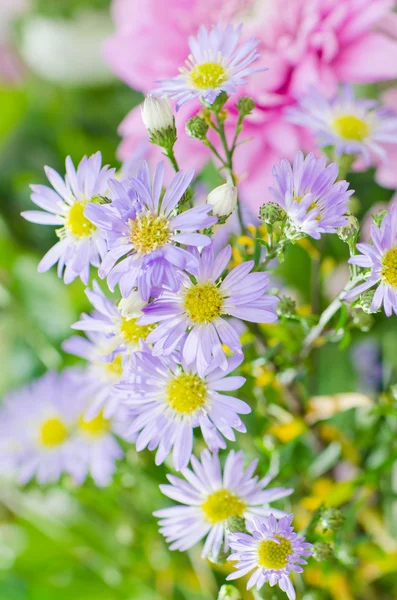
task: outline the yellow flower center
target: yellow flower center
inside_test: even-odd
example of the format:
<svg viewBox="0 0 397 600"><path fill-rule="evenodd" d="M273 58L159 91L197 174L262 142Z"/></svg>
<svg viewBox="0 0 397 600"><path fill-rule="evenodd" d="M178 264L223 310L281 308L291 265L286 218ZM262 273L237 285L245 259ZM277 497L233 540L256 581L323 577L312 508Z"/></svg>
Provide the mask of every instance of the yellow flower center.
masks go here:
<svg viewBox="0 0 397 600"><path fill-rule="evenodd" d="M227 71L221 64L213 62L209 62L198 65L191 71L189 75L192 86L200 90L213 89L217 88L227 80Z"/></svg>
<svg viewBox="0 0 397 600"><path fill-rule="evenodd" d="M137 252L145 255L151 253L168 242L170 238L171 232L169 228L169 220L163 215L158 216L151 214L144 215L138 215L135 221L131 221L131 234L130 239L134 246Z"/></svg>
<svg viewBox="0 0 397 600"><path fill-rule="evenodd" d="M220 291L214 283L200 283L190 288L185 295L184 306L186 312L193 323L203 324L210 323L216 319L222 314L223 302L223 297Z"/></svg>
<svg viewBox="0 0 397 600"><path fill-rule="evenodd" d="M314 209L318 208L316 202L312 202L309 206L308 208L308 212ZM303 195L301 196L294 196L294 200L298 203L300 203L304 197ZM321 214L319 213L316 218L317 221L321 220Z"/></svg>
<svg viewBox="0 0 397 600"><path fill-rule="evenodd" d="M40 433L40 441L43 446L49 447L53 447L59 445L63 443L67 437L67 428L63 422L59 418L56 417L48 419L41 424Z"/></svg>
<svg viewBox="0 0 397 600"><path fill-rule="evenodd" d="M85 421L84 414L80 416L79 421L79 426L82 431L87 435L91 437L99 437L108 431L109 420L105 419L101 410L98 415L89 421Z"/></svg>
<svg viewBox="0 0 397 600"><path fill-rule="evenodd" d="M335 118L332 125L334 129L338 134L341 137L348 140L361 141L368 137L370 130L369 126L367 122L353 115L343 115Z"/></svg>
<svg viewBox="0 0 397 600"><path fill-rule="evenodd" d="M155 330L155 325L137 325L138 318L132 318L130 319L122 318L121 326L120 327L120 331L125 342L129 344L136 345L139 343L139 340L145 340L151 331Z"/></svg>
<svg viewBox="0 0 397 600"><path fill-rule="evenodd" d="M397 288L397 248L392 248L385 253L382 262L382 279L391 286Z"/></svg>
<svg viewBox="0 0 397 600"><path fill-rule="evenodd" d="M78 201L73 204L70 208L66 217L65 226L69 234L73 235L77 237L87 237L91 236L96 229L95 225L90 222L84 215L84 210L87 204L87 201Z"/></svg>
<svg viewBox="0 0 397 600"><path fill-rule="evenodd" d="M258 552L259 558L259 565L268 569L280 570L286 567L288 562L287 557L292 553L292 549L290 541L283 537L278 535L273 536L278 539L280 543L279 544L273 541L262 541L259 546Z"/></svg>
<svg viewBox="0 0 397 600"><path fill-rule="evenodd" d="M188 415L194 413L197 409L201 408L205 405L207 398L207 387L205 381L195 374L187 373L182 373L171 379L167 387L167 400L171 408L181 415Z"/></svg>
<svg viewBox="0 0 397 600"><path fill-rule="evenodd" d="M243 517L247 505L237 496L224 489L222 489L209 495L206 500L202 503L201 507L205 515L206 520L211 524L215 524L223 521L231 517Z"/></svg>
<svg viewBox="0 0 397 600"><path fill-rule="evenodd" d="M101 364L108 375L117 379L122 376L123 370L122 360L122 356L123 355L119 354L113 359L113 361L108 363L106 362L102 362Z"/></svg>

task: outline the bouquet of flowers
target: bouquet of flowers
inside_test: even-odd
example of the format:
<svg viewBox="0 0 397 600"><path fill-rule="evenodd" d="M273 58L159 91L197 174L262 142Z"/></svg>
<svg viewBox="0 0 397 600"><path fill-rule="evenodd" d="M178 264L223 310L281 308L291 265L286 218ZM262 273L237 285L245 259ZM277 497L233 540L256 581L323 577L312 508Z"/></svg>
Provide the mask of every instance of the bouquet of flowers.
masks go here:
<svg viewBox="0 0 397 600"><path fill-rule="evenodd" d="M277 586L292 600L296 597L295 585L307 599L310 589L322 588L317 576L330 580L339 567L353 570L358 545L345 550L353 533L363 527L359 519L346 531L344 514L357 511L380 479L387 475L397 447L375 468L372 483L357 474L347 494L333 489L299 507L293 496L304 496L308 477L317 478L333 469L348 442L342 434L335 438L335 426L322 426L322 420L366 402L358 394L339 400L310 397L310 381L317 349L336 342L346 348L354 330L369 331L375 312L397 315L397 206L376 212L365 240L360 242L361 224L354 214L354 193L349 180L354 169L364 170L387 159L387 145L397 143L397 114L369 99L356 96L351 86L342 86L332 98L311 85L295 104L282 109L286 123L316 140L312 151L273 162L271 185L252 188L235 165L235 156L258 152L255 140L245 138L258 105L249 92L256 77L273 76L262 64L258 38L242 39L242 26L201 27L189 41L190 52L179 72L160 80L140 109L150 145L162 151L164 158L154 166L136 154L120 171L103 165L100 152L82 159L77 168L68 156L64 177L48 166L44 170L51 186L33 185L31 199L38 209L22 213L29 222L55 226L58 240L38 264L40 273L56 266L66 285L80 277L93 310L71 326L79 333L64 341L63 350L84 360L85 364L46 374L24 389L8 395L1 412L3 456L7 456L7 467L24 485L35 477L40 485L68 477L81 486L90 475L98 487L107 486L128 452L147 450L158 469L166 460L168 483L160 482L161 493L173 502L158 506L154 514L170 549L185 552L201 543L201 553L221 574L218 599L240 599L245 587L257 598L273 598L270 587ZM321 303L308 311L285 289L276 272L297 248L311 258L314 284L318 281L322 251L329 242L348 254L346 282L322 311ZM361 452L365 457L380 426L389 443L395 430L395 390L391 380L376 411L372 413ZM197 146L198 169L187 168L174 148L179 138ZM200 174L202 152L212 155L211 189L204 189ZM296 449L300 456L280 451L274 441L286 442L306 434L306 443ZM199 101L200 107L181 128L177 111ZM291 510L291 501L299 508L295 516Z"/></svg>

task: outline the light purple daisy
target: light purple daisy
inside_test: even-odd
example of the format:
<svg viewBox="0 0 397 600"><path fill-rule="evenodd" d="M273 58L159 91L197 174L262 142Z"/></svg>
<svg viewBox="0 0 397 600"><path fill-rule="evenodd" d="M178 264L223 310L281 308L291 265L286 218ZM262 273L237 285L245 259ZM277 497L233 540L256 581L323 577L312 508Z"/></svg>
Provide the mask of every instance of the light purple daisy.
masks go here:
<svg viewBox="0 0 397 600"><path fill-rule="evenodd" d="M352 300L368 289L377 286L372 301L371 310L375 312L383 305L385 313L389 318L393 313L397 316L397 206L393 206L390 211L384 218L380 227L372 223L371 230L371 238L372 244L364 243L357 244L357 248L362 254L350 257L350 263L369 270L366 275L366 280L345 295L344 300Z"/></svg>
<svg viewBox="0 0 397 600"><path fill-rule="evenodd" d="M180 74L172 78L159 81L159 86L155 93L161 95L166 95L172 100L177 102L177 110L186 102L195 98L200 98L212 104L221 92L236 93L236 87L247 84L246 77L256 72L267 70L263 68L259 69L251 66L259 57L257 50L259 42L254 36L239 45L242 29L242 25L235 27L229 24L224 29L219 24L210 31L204 26L199 27L197 38L189 37L189 47L191 52L186 62L186 66L180 69Z"/></svg>
<svg viewBox="0 0 397 600"><path fill-rule="evenodd" d="M228 517L241 517L250 522L256 515L265 516L273 513L280 516L286 515L281 511L270 507L269 503L292 494L293 490L284 488L266 488L272 478L268 475L259 480L258 476L252 476L259 461L255 460L244 470L242 451L230 451L226 459L223 471L217 454L211 454L207 449L201 453L201 461L193 455L191 461L192 469L185 468L182 472L185 480L173 475L167 475L170 485L159 485L163 494L181 504L157 511L153 514L160 518L160 532L164 535L172 550L185 551L204 538L207 537L201 556L216 558L221 551L227 552L229 547L225 528Z"/></svg>
<svg viewBox="0 0 397 600"><path fill-rule="evenodd" d="M115 468L115 461L123 456L123 452L113 435L113 422L105 419L101 412L95 419L87 420L85 416L88 400L83 384L85 377L83 369L66 369L62 374L50 372L24 388L12 392L6 397L4 405L1 410L1 421L7 423L6 434L13 441L12 452L14 457L13 462L20 482L25 483L35 477L40 484L57 481L63 473L70 474L77 484L82 484L88 475L92 476L98 486L108 485ZM9 444L8 451L12 450Z"/></svg>
<svg viewBox="0 0 397 600"><path fill-rule="evenodd" d="M191 208L177 215L178 206L194 175L193 171L177 173L163 196L164 167L163 163L158 163L152 183L150 179L149 166L145 163L137 176L129 179L128 188L116 181L110 182L113 201L110 205L88 205L85 214L97 227L106 233L109 251L99 270L99 276L108 278L108 283L111 290L118 284L123 297L128 297L135 285L146 302L155 289L165 285L176 292L180 284L178 273L193 257L180 245L205 246L210 243L209 237L197 232L215 224L218 220L209 214L212 206L205 205Z"/></svg>
<svg viewBox="0 0 397 600"><path fill-rule="evenodd" d="M146 325L156 323L161 323L147 336L147 341L154 344L154 355L170 354L183 341L183 360L190 365L196 361L199 375L203 373L210 364L215 364L226 370L228 365L223 343L235 354L241 355L242 351L240 339L232 321L225 320L224 316L231 316L247 321L262 323L270 323L277 320L275 308L279 298L265 293L268 285L268 274L261 272L251 273L255 261L247 261L231 270L222 281L221 277L231 259L231 247L227 246L215 257L212 245L203 249L201 256L195 249L192 253L196 260L186 270L194 277L189 277L186 273L181 275L181 288L177 293L165 292L156 300L143 309L144 315L137 323ZM189 333L185 339L185 331Z"/></svg>
<svg viewBox="0 0 397 600"><path fill-rule="evenodd" d="M231 561L237 561L235 565L237 571L229 575L226 579L231 580L241 577L254 570L247 584L247 589L254 587L259 591L266 581L272 586L277 584L285 592L290 600L295 600L296 596L290 577L291 572L303 573L301 565L308 564L304 558L312 555L312 544L305 542L305 538L297 535L291 525L293 515L283 516L278 521L273 513L266 517L254 517L252 524L252 533L231 533L228 538L230 546L235 552L227 558Z"/></svg>
<svg viewBox="0 0 397 600"><path fill-rule="evenodd" d="M371 155L375 154L383 160L388 158L383 143L397 143L397 114L389 108L379 108L377 101L366 99L356 99L353 90L350 86L344 86L334 98L330 100L316 89L312 89L310 95L301 98L300 106L287 109L287 118L291 121L312 131L316 137L317 142L320 147L334 146L337 155L348 154L363 156L367 163L371 162Z"/></svg>
<svg viewBox="0 0 397 600"><path fill-rule="evenodd" d="M276 187L270 189L276 203L284 209L287 215L287 227L286 231L289 236L296 239L302 234L306 234L315 239L319 239L323 233L335 233L338 228L344 226L348 221L346 214L350 196L355 192L348 189L349 184L345 181L337 181L339 169L337 165L333 163L327 166L325 157L318 159L311 152L305 159L301 151L297 153L292 166L286 158L272 168Z"/></svg>
<svg viewBox="0 0 397 600"><path fill-rule="evenodd" d="M98 267L107 250L106 241L103 232L87 219L84 213L86 206L92 204L96 197L105 196L107 192L109 178L114 177L115 169L111 169L107 166L102 167L102 161L101 152L97 153L88 158L84 157L76 170L70 157L66 158L66 175L65 180L50 167L45 167L46 176L54 189L43 185L31 185L32 193L31 198L34 203L45 211L25 211L21 215L30 222L51 225L57 225L62 226L55 231L60 240L48 251L39 264L38 269L40 273L46 271L58 262L58 275L64 278L65 283L69 283L79 276L85 284L88 284L90 269L90 265Z"/></svg>
<svg viewBox="0 0 397 600"><path fill-rule="evenodd" d="M87 288L85 292L95 310L89 315L83 314L81 319L72 325L73 329L102 334L101 341L101 350L104 356L118 351L129 354L140 349L142 343L155 326L142 326L137 324L138 319L143 315L142 310L147 303L141 299L138 291L133 290L127 298L119 300L116 304L105 296L97 282L93 280L93 290Z"/></svg>
<svg viewBox="0 0 397 600"><path fill-rule="evenodd" d="M234 357L227 361L227 369L223 371L216 367L215 363L200 376L196 364L187 365L183 358L179 358L177 354L159 358L147 351L134 354L122 383L116 388L128 395L124 403L133 409L134 421L128 433L139 432L135 446L139 452L147 447L151 450L157 448L156 465L161 464L172 450L173 462L176 470L181 470L188 465L193 450L193 429L199 427L208 446L213 451L227 447L224 438L235 442L234 430L245 433L246 429L238 414L247 414L252 411L248 404L234 397L219 392L228 392L241 388L246 378L239 376L226 377L242 363L243 356Z"/></svg>
<svg viewBox="0 0 397 600"><path fill-rule="evenodd" d="M105 418L111 418L116 412L120 403L119 395L115 391L115 387L120 381L128 359L127 353L118 353L111 350L112 344L112 338L96 331L88 330L89 325L93 318L84 314L81 323L88 322L86 334L87 338L77 335L65 340L62 345L63 350L87 361L88 365L84 380L79 380L87 397L86 415L87 419L95 418L102 410Z"/></svg>

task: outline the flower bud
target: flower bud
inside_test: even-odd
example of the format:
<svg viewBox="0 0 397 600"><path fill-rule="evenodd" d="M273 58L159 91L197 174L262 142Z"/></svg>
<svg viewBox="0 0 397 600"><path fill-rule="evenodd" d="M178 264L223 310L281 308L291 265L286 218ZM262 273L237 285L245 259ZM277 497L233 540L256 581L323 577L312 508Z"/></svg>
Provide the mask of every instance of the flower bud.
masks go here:
<svg viewBox="0 0 397 600"><path fill-rule="evenodd" d="M245 523L245 519L241 517L235 516L234 517L230 517L227 519L226 526L226 530L228 534L237 532L240 533L247 533L246 525Z"/></svg>
<svg viewBox="0 0 397 600"><path fill-rule="evenodd" d="M237 189L231 182L227 182L211 191L207 199L207 203L211 205L213 214L218 217L229 217L236 208L238 194Z"/></svg>
<svg viewBox="0 0 397 600"><path fill-rule="evenodd" d="M221 586L218 596L218 600L242 600L242 597L239 591L235 586L228 584Z"/></svg>
<svg viewBox="0 0 397 600"><path fill-rule="evenodd" d="M277 306L277 313L280 317L284 317L289 318L296 314L296 302L291 298L286 296L282 296Z"/></svg>
<svg viewBox="0 0 397 600"><path fill-rule="evenodd" d="M142 316L142 308L147 304L141 297L138 291L132 290L127 298L122 298L119 303L118 306L122 316L128 320L134 318L138 318Z"/></svg>
<svg viewBox="0 0 397 600"><path fill-rule="evenodd" d="M206 137L209 127L207 123L203 118L199 116L195 116L188 121L186 125L186 131L189 136L193 139L204 140Z"/></svg>
<svg viewBox="0 0 397 600"><path fill-rule="evenodd" d="M325 542L318 542L314 544L313 553L313 555L314 559L320 562L329 558L333 555L333 551L331 545Z"/></svg>
<svg viewBox="0 0 397 600"><path fill-rule="evenodd" d="M340 509L334 508L330 508L323 511L321 515L321 523L325 529L335 530L339 528L344 524L345 518L342 513Z"/></svg>
<svg viewBox="0 0 397 600"><path fill-rule="evenodd" d="M372 216L373 221L379 228L384 218L388 213L389 211L385 209L382 209Z"/></svg>
<svg viewBox="0 0 397 600"><path fill-rule="evenodd" d="M277 204L273 202L269 202L262 205L259 212L259 217L261 221L268 225L272 225L278 222L283 222L286 218L286 214L284 210Z"/></svg>
<svg viewBox="0 0 397 600"><path fill-rule="evenodd" d="M338 228L337 232L340 239L345 242L355 241L358 235L360 229L360 225L358 219L352 215L348 215L348 222L345 226Z"/></svg>
<svg viewBox="0 0 397 600"><path fill-rule="evenodd" d="M361 294L355 304L355 307L361 308L362 311L368 315L370 315L381 311L380 307L377 311L372 310L372 303L375 292L375 289L370 289Z"/></svg>
<svg viewBox="0 0 397 600"><path fill-rule="evenodd" d="M253 99L249 97L241 97L236 104L236 108L237 108L239 112L241 117L244 117L251 114L255 107L255 103Z"/></svg>
<svg viewBox="0 0 397 600"><path fill-rule="evenodd" d="M165 148L169 148L173 146L176 140L176 132L174 116L169 102L166 97L158 97L150 95L145 98L141 113L144 124L149 133L151 143Z"/></svg>

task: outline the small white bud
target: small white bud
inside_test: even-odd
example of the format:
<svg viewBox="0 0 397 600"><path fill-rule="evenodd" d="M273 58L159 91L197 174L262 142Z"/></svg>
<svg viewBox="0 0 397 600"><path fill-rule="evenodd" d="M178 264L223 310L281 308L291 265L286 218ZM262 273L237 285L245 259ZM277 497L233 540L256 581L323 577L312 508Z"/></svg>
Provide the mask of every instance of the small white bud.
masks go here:
<svg viewBox="0 0 397 600"><path fill-rule="evenodd" d="M142 316L142 308L147 304L141 297L138 291L133 290L127 298L122 298L119 303L118 306L122 316L127 319L138 318Z"/></svg>
<svg viewBox="0 0 397 600"><path fill-rule="evenodd" d="M150 132L160 131L174 126L174 116L169 102L166 97L157 97L149 94L145 99L143 106L141 109L142 119L146 128Z"/></svg>
<svg viewBox="0 0 397 600"><path fill-rule="evenodd" d="M216 188L208 194L207 203L212 205L212 209L213 215L220 217L227 217L231 215L236 207L238 194L237 189L230 181Z"/></svg>

